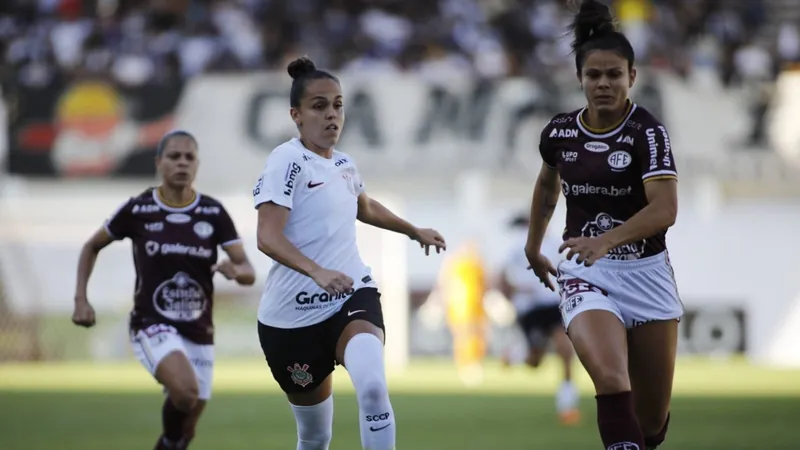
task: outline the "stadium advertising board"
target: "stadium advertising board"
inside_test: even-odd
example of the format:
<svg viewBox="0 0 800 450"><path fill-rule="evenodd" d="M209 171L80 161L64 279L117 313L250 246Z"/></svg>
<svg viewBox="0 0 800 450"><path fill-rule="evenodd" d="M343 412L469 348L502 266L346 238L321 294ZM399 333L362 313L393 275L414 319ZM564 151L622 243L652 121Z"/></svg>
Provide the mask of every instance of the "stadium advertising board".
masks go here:
<svg viewBox="0 0 800 450"><path fill-rule="evenodd" d="M56 83L40 87L16 86L10 95L10 108L8 122L8 152L6 166L9 173L18 175L48 177L71 177L142 176L152 177L155 171L153 160L154 152L160 137L174 126L174 110L181 96L180 86L173 85L151 84L133 87L120 87L101 80L86 80L68 84Z"/></svg>

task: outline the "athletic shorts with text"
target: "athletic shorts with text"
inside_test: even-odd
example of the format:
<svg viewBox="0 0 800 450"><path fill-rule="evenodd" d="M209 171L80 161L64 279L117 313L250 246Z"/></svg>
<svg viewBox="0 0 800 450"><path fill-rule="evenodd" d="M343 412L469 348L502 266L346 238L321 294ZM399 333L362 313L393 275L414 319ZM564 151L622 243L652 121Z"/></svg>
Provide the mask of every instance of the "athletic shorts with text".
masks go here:
<svg viewBox="0 0 800 450"><path fill-rule="evenodd" d="M363 288L354 292L337 313L322 322L308 326L290 329L273 327L258 323L258 333L263 352L274 378L285 393L309 392L315 388L333 372L335 365L340 364L336 359L336 346L339 338L346 326L354 320L366 320L385 331L379 290L373 288Z"/></svg>
<svg viewBox="0 0 800 450"><path fill-rule="evenodd" d="M680 319L684 310L678 292L670 261L666 251L657 255L636 260L611 260L604 258L587 267L572 260L562 261L558 266L558 281L561 297L560 308L564 327L568 330L570 323L574 317L585 311L592 310L604 310L612 313L629 329L649 322Z"/></svg>
<svg viewBox="0 0 800 450"><path fill-rule="evenodd" d="M214 358L214 345L199 345L181 336L174 327L164 324L154 324L144 329L131 333L131 341L134 354L151 375L155 376L156 370L160 362L169 354L175 351L183 353L192 365L198 382L199 393L198 397L202 400L207 400L211 398Z"/></svg>

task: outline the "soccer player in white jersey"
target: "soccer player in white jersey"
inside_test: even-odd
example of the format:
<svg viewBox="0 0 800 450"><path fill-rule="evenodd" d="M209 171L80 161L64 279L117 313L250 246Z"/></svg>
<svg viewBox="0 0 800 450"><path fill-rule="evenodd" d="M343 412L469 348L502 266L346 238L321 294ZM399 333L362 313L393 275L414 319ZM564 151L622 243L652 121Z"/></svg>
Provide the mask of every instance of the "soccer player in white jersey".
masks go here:
<svg viewBox="0 0 800 450"><path fill-rule="evenodd" d="M527 215L521 215L512 221L511 226L515 244L510 251L501 275L500 283L501 291L512 302L517 314L517 323L525 337L527 345L510 347L503 357L503 362L508 365L524 363L533 368L538 368L551 342L562 364L564 377L556 395L556 410L562 423L569 425L576 424L580 418L578 407L579 395L572 381L573 347L563 328L559 305L561 296L546 288L530 270L524 250L529 222ZM558 249L562 240L547 233L542 244L542 253L554 262L561 259Z"/></svg>
<svg viewBox="0 0 800 450"><path fill-rule="evenodd" d="M445 249L445 241L436 230L416 228L368 196L354 161L350 156L335 149L344 121L344 99L338 78L317 68L310 59L302 57L289 64L288 71L293 80L290 96L291 115L301 137L292 139L273 150L253 191L255 207L258 211L258 245L260 250L275 261L268 276L258 311L258 331L263 352L274 378L287 395L296 419L299 450L321 450L330 448L333 419L332 373L336 364L343 364L350 376L357 395L362 447L371 450L395 449L396 434L394 413L389 399L384 369L384 326L379 292L368 267L361 260L356 243L355 221L404 234L420 243L427 255L431 246L438 251Z"/></svg>

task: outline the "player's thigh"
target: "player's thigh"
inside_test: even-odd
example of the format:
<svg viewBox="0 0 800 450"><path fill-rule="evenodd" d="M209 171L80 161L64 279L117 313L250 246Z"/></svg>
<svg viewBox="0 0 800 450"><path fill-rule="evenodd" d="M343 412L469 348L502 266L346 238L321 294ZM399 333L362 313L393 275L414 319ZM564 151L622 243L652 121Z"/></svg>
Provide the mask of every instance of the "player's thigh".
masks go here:
<svg viewBox="0 0 800 450"><path fill-rule="evenodd" d="M189 408L196 402L199 390L197 377L192 366L187 357L183 339L174 327L162 324L155 324L134 333L132 340L133 351L137 358L158 382L162 384L178 407Z"/></svg>
<svg viewBox="0 0 800 450"><path fill-rule="evenodd" d="M598 394L614 393L630 390L630 383L628 379L626 334L623 318L615 293L618 280L617 274L596 265L588 267L564 260L559 266L558 282L562 298L560 306L563 324L573 345L575 352L592 379Z"/></svg>
<svg viewBox="0 0 800 450"><path fill-rule="evenodd" d="M334 344L327 338L333 322L329 319L323 322L302 328L290 329L277 328L258 323L258 333L263 353L275 380L287 396L291 403L300 406L310 406L318 404L330 397L332 390L332 373L334 369Z"/></svg>
<svg viewBox="0 0 800 450"><path fill-rule="evenodd" d="M557 354L565 360L571 360L574 354L573 344L563 328L560 326L554 326L551 330L550 339Z"/></svg>
<svg viewBox="0 0 800 450"><path fill-rule="evenodd" d="M197 344L183 337L183 343L186 355L194 371L198 384L199 393L198 398L202 400L208 400L211 398L215 357L213 345L203 345Z"/></svg>
<svg viewBox="0 0 800 450"><path fill-rule="evenodd" d="M593 381L597 394L609 394L627 391L631 389L628 374L626 331L622 323L615 314L604 309L590 309L583 311L572 319L568 327L567 332L578 358Z"/></svg>
<svg viewBox="0 0 800 450"><path fill-rule="evenodd" d="M333 318L334 324L331 339L336 342L335 358L338 364L344 364L344 352L351 338L358 334L367 333L375 335L381 342L385 342L385 329L379 291L374 288L363 288L356 291L345 303L340 311Z"/></svg>
<svg viewBox="0 0 800 450"><path fill-rule="evenodd" d="M649 322L628 331L628 340L629 374L635 402L635 408L640 425L646 436L655 435L662 429L669 412L674 375L678 335L678 320L673 320Z"/></svg>

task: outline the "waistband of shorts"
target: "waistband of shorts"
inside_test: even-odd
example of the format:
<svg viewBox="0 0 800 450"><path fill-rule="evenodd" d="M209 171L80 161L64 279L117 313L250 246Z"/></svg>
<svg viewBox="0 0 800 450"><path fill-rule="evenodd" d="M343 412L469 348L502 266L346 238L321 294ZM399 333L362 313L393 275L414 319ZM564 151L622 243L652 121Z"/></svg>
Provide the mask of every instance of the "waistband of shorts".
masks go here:
<svg viewBox="0 0 800 450"><path fill-rule="evenodd" d="M663 264L667 259L667 251L663 251L655 255L634 260L620 260L610 259L606 257L600 259L593 264L594 267L616 270L620 271L641 269ZM564 261L561 263L569 263L573 265L578 265L573 261Z"/></svg>

